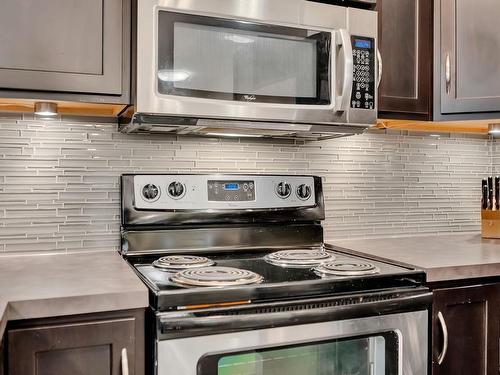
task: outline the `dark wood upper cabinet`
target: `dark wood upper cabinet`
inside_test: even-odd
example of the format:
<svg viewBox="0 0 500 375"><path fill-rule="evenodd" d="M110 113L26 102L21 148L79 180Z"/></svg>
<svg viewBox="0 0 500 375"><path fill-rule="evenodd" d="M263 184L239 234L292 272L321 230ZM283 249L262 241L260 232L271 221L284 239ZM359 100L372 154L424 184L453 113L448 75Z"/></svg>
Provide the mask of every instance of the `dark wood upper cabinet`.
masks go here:
<svg viewBox="0 0 500 375"><path fill-rule="evenodd" d="M496 300L499 294L500 288L497 284L484 286L452 288L448 289L435 290L432 321L433 340L432 359L432 374L437 375L489 375L498 374L499 352L498 342L499 338L499 327L500 316ZM442 356L441 364L439 360Z"/></svg>
<svg viewBox="0 0 500 375"><path fill-rule="evenodd" d="M13 98L40 98L79 101L117 103L128 103L130 87L131 0L55 0L33 1L3 0L0 4L0 96Z"/></svg>
<svg viewBox="0 0 500 375"><path fill-rule="evenodd" d="M64 318L53 319L49 322L29 323L25 326L9 329L7 334L8 368L8 375L119 375L123 374L138 375L144 375L144 310L128 314L103 315L90 316L68 320ZM126 363L127 369L123 368Z"/></svg>
<svg viewBox="0 0 500 375"><path fill-rule="evenodd" d="M379 46L382 57L384 71L379 89L379 117L437 121L487 119L500 118L500 22L500 8L496 0L461 1L453 0L379 0L377 6L379 13Z"/></svg>
<svg viewBox="0 0 500 375"><path fill-rule="evenodd" d="M428 120L432 118L432 0L379 0L377 4L378 15L379 47L383 63L383 74L379 89L379 117L404 118L410 116L415 119Z"/></svg>

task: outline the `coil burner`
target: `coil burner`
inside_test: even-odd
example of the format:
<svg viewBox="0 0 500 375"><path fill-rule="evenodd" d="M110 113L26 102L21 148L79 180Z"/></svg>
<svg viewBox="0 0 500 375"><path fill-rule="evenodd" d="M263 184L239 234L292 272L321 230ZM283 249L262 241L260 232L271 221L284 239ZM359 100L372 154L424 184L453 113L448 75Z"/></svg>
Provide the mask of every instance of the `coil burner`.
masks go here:
<svg viewBox="0 0 500 375"><path fill-rule="evenodd" d="M283 267L292 268L312 268L326 262L333 262L335 259L334 255L326 251L322 248L317 249L302 249L284 250L272 253L265 256L266 261L271 264Z"/></svg>
<svg viewBox="0 0 500 375"><path fill-rule="evenodd" d="M352 262L347 261L343 262L330 262L324 263L320 265L314 269L315 273L321 276L358 276L371 275L380 273L379 268L372 264L367 262Z"/></svg>
<svg viewBox="0 0 500 375"><path fill-rule="evenodd" d="M215 264L213 261L205 257L189 255L168 255L170 256L165 256L158 259L153 262L153 266L161 269L167 271L176 271L194 268L205 267L210 266Z"/></svg>
<svg viewBox="0 0 500 375"><path fill-rule="evenodd" d="M177 284L185 286L201 286L214 287L235 286L252 284L256 284L262 282L264 277L251 271L230 267L224 267L214 266L212 267L204 267L200 268L183 270L175 274L171 277L171 281Z"/></svg>

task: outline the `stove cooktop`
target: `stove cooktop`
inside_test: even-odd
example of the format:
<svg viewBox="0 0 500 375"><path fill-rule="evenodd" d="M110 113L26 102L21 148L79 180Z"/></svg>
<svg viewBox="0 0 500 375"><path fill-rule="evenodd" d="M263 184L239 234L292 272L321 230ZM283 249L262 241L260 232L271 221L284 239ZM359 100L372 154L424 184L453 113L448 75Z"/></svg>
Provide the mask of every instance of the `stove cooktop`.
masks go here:
<svg viewBox="0 0 500 375"><path fill-rule="evenodd" d="M190 261L183 271L175 257L165 260L174 262L175 269L169 270L159 265L160 254L127 258L150 290L150 303L152 308L160 311L187 308L194 306L255 302L267 300L348 293L371 290L418 286L425 281L425 275L423 271L348 254L337 250L329 251L325 263L310 265L306 264L289 266L274 262L277 258L270 257L277 251L265 251L242 253L228 253L202 254L208 260L195 258L203 267L193 267ZM197 281L200 274L208 279L208 286L203 286ZM234 277L242 282L230 281L227 285L220 281L229 280Z"/></svg>

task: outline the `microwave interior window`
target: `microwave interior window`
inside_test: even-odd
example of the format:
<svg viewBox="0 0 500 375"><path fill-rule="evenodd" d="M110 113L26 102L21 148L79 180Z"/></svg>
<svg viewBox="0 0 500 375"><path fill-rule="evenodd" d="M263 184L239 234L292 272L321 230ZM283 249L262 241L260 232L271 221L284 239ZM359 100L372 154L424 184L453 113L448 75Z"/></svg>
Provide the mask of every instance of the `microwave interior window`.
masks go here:
<svg viewBox="0 0 500 375"><path fill-rule="evenodd" d="M200 362L198 368L198 375L336 375L398 375L398 355L399 347L397 334L393 332L386 332L378 335L345 339L339 339L327 342L298 345L288 347L261 349L249 352L205 356Z"/></svg>
<svg viewBox="0 0 500 375"><path fill-rule="evenodd" d="M227 100L303 104L330 104L330 33L278 26L271 26L209 17L159 11L158 28L158 92L162 94Z"/></svg>

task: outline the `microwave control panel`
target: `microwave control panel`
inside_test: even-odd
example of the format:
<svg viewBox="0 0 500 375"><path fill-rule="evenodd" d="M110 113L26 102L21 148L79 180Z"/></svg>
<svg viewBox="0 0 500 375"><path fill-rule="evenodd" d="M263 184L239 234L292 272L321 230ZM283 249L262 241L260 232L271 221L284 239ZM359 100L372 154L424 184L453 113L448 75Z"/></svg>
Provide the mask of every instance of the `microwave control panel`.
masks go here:
<svg viewBox="0 0 500 375"><path fill-rule="evenodd" d="M375 107L375 52L375 39L366 37L352 36L351 38L353 54L353 86L351 98L351 108L373 110Z"/></svg>

